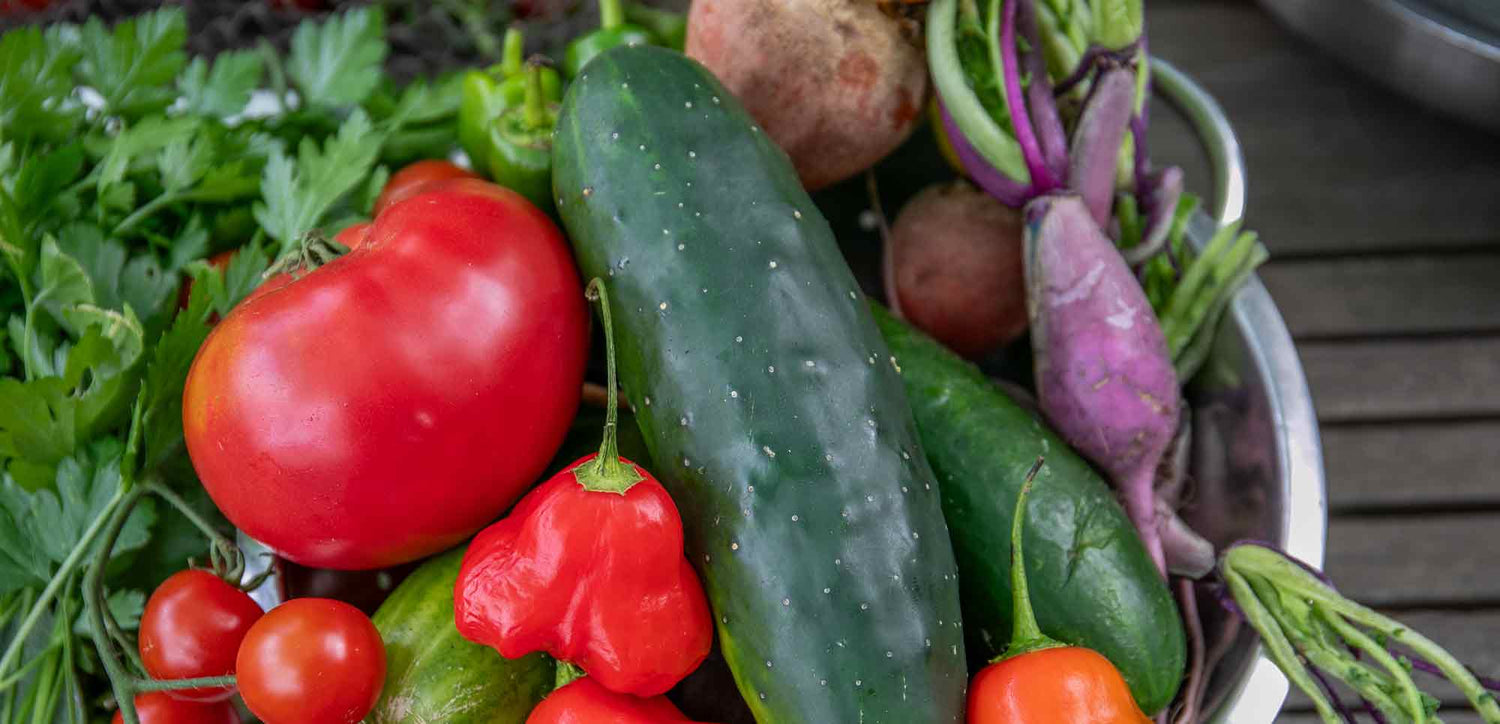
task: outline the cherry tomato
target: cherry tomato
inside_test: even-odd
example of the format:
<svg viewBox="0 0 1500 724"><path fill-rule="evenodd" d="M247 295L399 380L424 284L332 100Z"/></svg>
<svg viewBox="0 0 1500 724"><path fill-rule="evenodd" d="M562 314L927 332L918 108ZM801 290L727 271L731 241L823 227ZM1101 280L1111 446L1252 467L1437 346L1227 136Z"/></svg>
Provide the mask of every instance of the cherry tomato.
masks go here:
<svg viewBox="0 0 1500 724"><path fill-rule="evenodd" d="M141 724L241 724L238 712L230 702L225 701L210 703L187 701L174 698L163 692L150 692L136 696L134 701ZM123 716L117 709L112 720L112 724L123 724Z"/></svg>
<svg viewBox="0 0 1500 724"><path fill-rule="evenodd" d="M384 646L377 630L369 618L350 604L330 599L306 598L290 600L266 613L248 632L239 650L237 665L239 689L246 706L266 724L352 724L359 721L373 709L384 683L386 664Z"/></svg>
<svg viewBox="0 0 1500 724"><path fill-rule="evenodd" d="M451 547L497 517L538 478L568 431L579 400L588 343L588 315L576 267L559 230L548 217L518 194L480 180L446 181L378 216L367 240L352 252L297 278L273 278L226 316L201 347L184 389L184 426L188 450L199 477L222 512L241 530L298 563L317 568L360 569L394 566Z"/></svg>
<svg viewBox="0 0 1500 724"><path fill-rule="evenodd" d="M375 203L373 211L377 217L385 210L396 203L414 195L433 182L461 178L479 179L478 175L447 161L437 160L421 160L408 165L391 176Z"/></svg>
<svg viewBox="0 0 1500 724"><path fill-rule="evenodd" d="M238 249L232 249L210 256L207 262L210 266L221 271L225 270ZM193 284L193 278L188 276L179 289L178 304L179 309L186 309L189 302L191 289Z"/></svg>
<svg viewBox="0 0 1500 724"><path fill-rule="evenodd" d="M527 724L645 724L692 723L689 719L664 696L641 698L613 692L605 688L592 677L585 677L576 680L548 695L529 715Z"/></svg>
<svg viewBox="0 0 1500 724"><path fill-rule="evenodd" d="M360 222L347 227L334 236L334 240L352 250L362 244L366 239L372 226L371 222Z"/></svg>
<svg viewBox="0 0 1500 724"><path fill-rule="evenodd" d="M172 575L153 592L144 609L140 622L138 644L141 657L147 672L155 679L176 679L232 675L239 644L251 626L264 613L249 595L209 572L201 570L185 570ZM233 694L233 688L172 690L169 694L175 698L202 701L224 700Z"/></svg>

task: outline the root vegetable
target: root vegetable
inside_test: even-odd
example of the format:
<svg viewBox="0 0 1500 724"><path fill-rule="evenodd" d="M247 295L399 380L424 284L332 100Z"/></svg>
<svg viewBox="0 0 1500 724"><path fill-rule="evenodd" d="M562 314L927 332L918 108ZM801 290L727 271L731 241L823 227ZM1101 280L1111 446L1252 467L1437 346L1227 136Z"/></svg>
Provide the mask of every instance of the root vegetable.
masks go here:
<svg viewBox="0 0 1500 724"><path fill-rule="evenodd" d="M1110 240L1104 236L1081 198L1070 195L1047 195L1027 205L1024 255L1038 397L1046 417L1079 452L1099 466L1114 484L1127 511L1160 570L1165 574L1163 546L1156 513L1154 482L1158 463L1175 435L1180 399L1179 385L1163 333L1139 284Z"/></svg>
<svg viewBox="0 0 1500 724"><path fill-rule="evenodd" d="M789 154L804 185L810 190L828 186L872 166L908 138L922 113L927 86L927 68L922 51L902 34L901 25L867 0L696 0L690 9L686 53L706 66L737 96L770 136Z"/></svg>
<svg viewBox="0 0 1500 724"><path fill-rule="evenodd" d="M898 314L967 358L980 358L1021 335L1027 327L1026 295L1021 254L1022 226L1020 213L964 181L929 186L906 204L894 223L884 257L888 299Z"/></svg>

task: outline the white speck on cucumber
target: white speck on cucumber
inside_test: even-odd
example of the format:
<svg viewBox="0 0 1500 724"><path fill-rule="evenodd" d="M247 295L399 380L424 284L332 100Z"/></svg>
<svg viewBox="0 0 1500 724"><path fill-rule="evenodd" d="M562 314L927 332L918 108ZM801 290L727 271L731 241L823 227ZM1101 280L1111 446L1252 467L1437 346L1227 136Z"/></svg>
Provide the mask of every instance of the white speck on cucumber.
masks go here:
<svg viewBox="0 0 1500 724"><path fill-rule="evenodd" d="M647 395L644 399L644 405L648 407L651 405L651 398ZM665 308L665 303L663 303L663 308Z"/></svg>
<svg viewBox="0 0 1500 724"><path fill-rule="evenodd" d="M794 513L791 517L791 522L795 522L799 521L799 516L795 514Z"/></svg>
<svg viewBox="0 0 1500 724"><path fill-rule="evenodd" d="M739 396L737 391L731 389L730 393L730 397L733 398L737 399Z"/></svg>
<svg viewBox="0 0 1500 724"><path fill-rule="evenodd" d="M778 262L774 260L771 260L768 265L770 269L776 269L778 266Z"/></svg>
<svg viewBox="0 0 1500 724"><path fill-rule="evenodd" d="M768 366L768 373L773 374L775 373L775 368L773 364L772 366Z"/></svg>
<svg viewBox="0 0 1500 724"><path fill-rule="evenodd" d="M741 336L736 336L735 339L735 343L739 343L743 342L743 337Z"/></svg>
<svg viewBox="0 0 1500 724"><path fill-rule="evenodd" d="M684 417L680 417L680 426L686 427L689 422L687 417L683 416Z"/></svg>
<svg viewBox="0 0 1500 724"><path fill-rule="evenodd" d="M685 249L685 244L680 242L677 246L677 251L684 251Z"/></svg>
<svg viewBox="0 0 1500 724"><path fill-rule="evenodd" d="M816 368L816 363L812 360L806 360L804 363L805 367L810 368Z"/></svg>
<svg viewBox="0 0 1500 724"><path fill-rule="evenodd" d="M738 550L740 546L739 546L738 542L731 542L730 549L734 551ZM727 624L727 619L726 622Z"/></svg>
<svg viewBox="0 0 1500 724"><path fill-rule="evenodd" d="M668 308L668 303L664 301L659 304L659 309L665 312Z"/></svg>
<svg viewBox="0 0 1500 724"><path fill-rule="evenodd" d="M867 495L866 498L868 503L874 503L875 499L873 495Z"/></svg>
<svg viewBox="0 0 1500 724"><path fill-rule="evenodd" d="M662 231L663 235L670 235L670 230L663 227Z"/></svg>
<svg viewBox="0 0 1500 724"><path fill-rule="evenodd" d="M618 140L620 135L618 132L612 132L611 135L611 140Z"/></svg>
<svg viewBox="0 0 1500 724"><path fill-rule="evenodd" d="M774 450L768 446L763 446L763 450L767 456L774 459L777 456Z"/></svg>
<svg viewBox="0 0 1500 724"><path fill-rule="evenodd" d="M690 150L687 154L690 159L695 159L697 155L694 151Z"/></svg>
<svg viewBox="0 0 1500 724"><path fill-rule="evenodd" d="M802 213L798 210L794 210L793 214L794 218L799 219L799 221L802 217Z"/></svg>
<svg viewBox="0 0 1500 724"><path fill-rule="evenodd" d="M653 166L653 170L660 171L661 169L661 164L656 162Z"/></svg>
<svg viewBox="0 0 1500 724"><path fill-rule="evenodd" d="M783 598L782 600L782 604L785 608L790 606L790 599L788 598ZM768 665L769 667L769 663L768 661Z"/></svg>
<svg viewBox="0 0 1500 724"><path fill-rule="evenodd" d="M826 587L822 590L825 595L827 594L831 594L831 587Z"/></svg>
<svg viewBox="0 0 1500 724"><path fill-rule="evenodd" d="M593 192L592 187L585 186L581 191L582 196L586 198L591 196Z"/></svg>

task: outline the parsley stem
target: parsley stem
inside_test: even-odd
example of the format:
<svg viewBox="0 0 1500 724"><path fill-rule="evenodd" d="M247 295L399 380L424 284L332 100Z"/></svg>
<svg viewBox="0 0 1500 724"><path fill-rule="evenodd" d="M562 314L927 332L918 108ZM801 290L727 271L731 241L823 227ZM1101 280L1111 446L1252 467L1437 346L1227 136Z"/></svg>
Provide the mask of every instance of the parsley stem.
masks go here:
<svg viewBox="0 0 1500 724"><path fill-rule="evenodd" d="M118 238L141 222L158 211L164 206L179 200L180 196L178 192L168 191L159 195L137 209L119 223L112 232L113 237Z"/></svg>
<svg viewBox="0 0 1500 724"><path fill-rule="evenodd" d="M0 680L0 691L6 691L24 679L29 673L33 669L59 648L60 644L53 643L24 664L18 669Z"/></svg>
<svg viewBox="0 0 1500 724"><path fill-rule="evenodd" d="M104 529L108 520L127 496L123 490L118 490L87 529L53 576L16 631L15 636L0 659L0 672L9 670L21 652L24 643L49 606L100 532Z"/></svg>

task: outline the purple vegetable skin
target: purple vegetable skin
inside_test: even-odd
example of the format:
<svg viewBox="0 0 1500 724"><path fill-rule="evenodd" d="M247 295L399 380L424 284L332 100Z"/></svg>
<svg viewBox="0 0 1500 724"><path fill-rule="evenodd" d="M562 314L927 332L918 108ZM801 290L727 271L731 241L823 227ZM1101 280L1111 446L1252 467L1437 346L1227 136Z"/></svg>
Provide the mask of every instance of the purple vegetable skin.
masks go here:
<svg viewBox="0 0 1500 724"><path fill-rule="evenodd" d="M1128 513L1164 577L1166 569L1161 535L1157 525L1154 484L1158 462L1175 435L1180 399L1179 386L1163 334L1142 289L1111 241L1104 234L1080 196L1046 195L1027 204L1024 250L1037 394L1044 414L1069 443L1103 470L1117 488Z"/></svg>
<svg viewBox="0 0 1500 724"><path fill-rule="evenodd" d="M1040 144L1045 165L1052 177L1060 182L1065 182L1067 177L1068 152L1066 135L1055 100L1038 32L1034 0L1022 0L1018 4L1018 24L1021 37L1025 40L1028 49L1022 53L1021 63L1030 81L1026 88L1026 104Z"/></svg>
<svg viewBox="0 0 1500 724"><path fill-rule="evenodd" d="M1007 206L1021 207L1031 195L1028 186L1013 179L988 162L973 146L963 134L944 105L939 94L938 101L945 132L968 177L977 185Z"/></svg>
<svg viewBox="0 0 1500 724"><path fill-rule="evenodd" d="M1117 66L1106 69L1094 84L1073 134L1068 179L1070 188L1082 196L1096 223L1103 229L1109 226L1113 202L1116 168L1121 146L1132 115L1135 90L1135 72L1129 67Z"/></svg>

